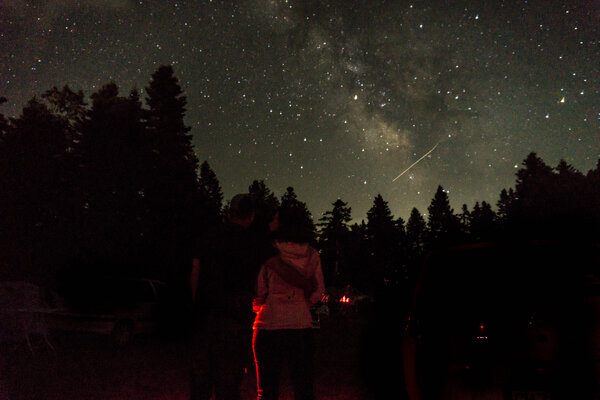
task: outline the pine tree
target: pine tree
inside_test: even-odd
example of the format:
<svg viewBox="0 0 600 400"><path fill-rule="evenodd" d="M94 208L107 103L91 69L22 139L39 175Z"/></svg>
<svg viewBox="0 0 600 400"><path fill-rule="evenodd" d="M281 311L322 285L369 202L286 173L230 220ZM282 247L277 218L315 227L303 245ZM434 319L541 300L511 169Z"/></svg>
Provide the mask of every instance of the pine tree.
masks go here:
<svg viewBox="0 0 600 400"><path fill-rule="evenodd" d="M579 219L583 217L583 195L585 188L585 176L568 163L562 158L555 169L556 192L554 193L556 201L556 213L566 218Z"/></svg>
<svg viewBox="0 0 600 400"><path fill-rule="evenodd" d="M343 200L339 199L333 203L332 210L326 211L320 219L317 225L320 229L319 244L325 277L327 282L335 282L335 278L344 272L344 263L342 259L347 255L347 247L349 231L347 224L351 221L351 209Z"/></svg>
<svg viewBox="0 0 600 400"><path fill-rule="evenodd" d="M152 156L149 138L143 124L143 111L136 92L132 91L128 97L119 96L118 87L113 83L108 83L92 96L92 106L84 125L80 144L77 148L78 156L83 162L83 196L86 224L84 228L89 250L107 257L134 257L133 253L147 238L149 226L147 219L147 203L154 176L149 173L152 169Z"/></svg>
<svg viewBox="0 0 600 400"><path fill-rule="evenodd" d="M8 121L2 113L0 113L0 138L1 138L7 133L8 127L9 126ZM2 96L0 96L0 105L1 105L7 102L7 98Z"/></svg>
<svg viewBox="0 0 600 400"><path fill-rule="evenodd" d="M461 231L464 236L469 236L471 232L470 230L471 220L471 214L466 204L463 204L461 208L461 212L458 217Z"/></svg>
<svg viewBox="0 0 600 400"><path fill-rule="evenodd" d="M375 197L372 208L367 211L367 230L370 237L377 237L378 239L382 239L389 233L394 231L394 222L393 217L388 205L388 202L384 200L380 194Z"/></svg>
<svg viewBox="0 0 600 400"><path fill-rule="evenodd" d="M162 242L160 247L165 250L162 257L167 259L178 254L186 254L194 236L200 234L218 219L217 215L209 218L206 210L201 209L203 202L198 177L199 162L194 150L190 128L184 122L187 100L171 65L162 65L154 72L146 89L147 97L145 98L148 109L145 114L146 126L151 139L154 166L151 172L154 184L148 197L152 213L155 217L161 234L156 236L156 240ZM212 209L208 212L218 212Z"/></svg>
<svg viewBox="0 0 600 400"><path fill-rule="evenodd" d="M253 228L259 235L267 235L269 229L268 227L269 223L273 218L280 204L277 198L265 184L264 180L254 180L248 189L249 193L253 196L255 203L255 216L253 224Z"/></svg>
<svg viewBox="0 0 600 400"><path fill-rule="evenodd" d="M300 221L298 222L308 233L309 231L312 238L312 242L314 242L316 238L316 229L313 221L312 216L305 202L298 200L297 196L293 188L294 187L288 187L285 192L281 198L281 208L294 208L298 210L298 214L300 217Z"/></svg>
<svg viewBox="0 0 600 400"><path fill-rule="evenodd" d="M480 241L491 238L494 232L494 224L496 217L492 209L490 204L485 201L482 201L481 206L478 201L475 204L472 212L471 213L470 230L474 241Z"/></svg>
<svg viewBox="0 0 600 400"><path fill-rule="evenodd" d="M62 120L50 112L46 106L35 97L27 103L19 117L8 122L4 120L4 133L0 141L0 217L0 254L3 263L15 267L12 272L22 275L14 276L21 279L30 278L41 272L38 268L46 268L61 261L58 257L65 244L60 240L68 210L68 195L70 191L70 182L66 180L68 163L66 127Z"/></svg>
<svg viewBox="0 0 600 400"><path fill-rule="evenodd" d="M409 252L416 256L420 256L425 251L425 242L427 234L427 226L425 220L417 208L412 208L406 227L406 233L409 250Z"/></svg>
<svg viewBox="0 0 600 400"><path fill-rule="evenodd" d="M351 221L351 208L347 206L347 203L339 199L332 203L333 209L325 212L319 220L318 226L320 227L320 237L319 242L323 244L333 242L344 236L344 235L348 233L348 228L347 224Z"/></svg>
<svg viewBox="0 0 600 400"><path fill-rule="evenodd" d="M172 168L176 168L177 172L187 176L198 169L198 160L193 150L192 142L192 136L188 133L191 128L185 125L184 120L186 109L187 100L182 90L171 66L163 66L159 67L153 75L149 85L146 89L148 96L146 100L149 110L147 114L147 125L155 136L158 151L164 162Z"/></svg>
<svg viewBox="0 0 600 400"><path fill-rule="evenodd" d="M72 91L68 85L66 85L60 90L55 86L51 89L45 92L42 96L49 104L54 114L64 118L72 125L74 129L79 130L86 117L88 112L87 105L84 100L84 96L83 91L80 90L77 92Z"/></svg>
<svg viewBox="0 0 600 400"><path fill-rule="evenodd" d="M584 208L585 211L589 217L590 221L589 222L591 226L598 226L600 223L600 158L597 162L596 168L589 171L586 176L583 196ZM590 232L590 240L600 240L600 234L596 231Z"/></svg>
<svg viewBox="0 0 600 400"><path fill-rule="evenodd" d="M506 189L502 189L499 199L497 203L498 210L497 215L498 221L502 224L506 224L508 220L514 216L515 208L516 197L514 192L512 188L507 191Z"/></svg>
<svg viewBox="0 0 600 400"><path fill-rule="evenodd" d="M298 201L297 196L293 188L294 187L286 187L286 192L282 195L281 200L281 206L284 207L292 207L297 206L300 202Z"/></svg>
<svg viewBox="0 0 600 400"><path fill-rule="evenodd" d="M200 168L199 186L200 192L200 197L202 205L202 210L200 210L202 216L202 220L209 226L218 223L222 219L223 198L224 198L220 184L215 173L211 168L208 162L204 161Z"/></svg>
<svg viewBox="0 0 600 400"><path fill-rule="evenodd" d="M545 164L541 158L537 157L536 153L531 152L523 162L524 167L517 172L517 179L515 189L515 195L517 199L516 206L519 220L527 221L526 225L536 224L550 216L550 211L553 207L551 203L554 187L554 179L551 168Z"/></svg>
<svg viewBox="0 0 600 400"><path fill-rule="evenodd" d="M392 214L386 201L379 194L375 197L372 208L367 211L367 227L368 242L373 261L374 271L374 283L376 287L386 282L388 283L395 279L394 272L395 270L394 261L397 250L398 240L398 235Z"/></svg>
<svg viewBox="0 0 600 400"><path fill-rule="evenodd" d="M430 244L437 246L444 246L449 244L458 239L459 231L459 224L458 219L454 214L454 212L450 205L448 195L440 184L437 189L433 199L428 209L428 220L429 240Z"/></svg>

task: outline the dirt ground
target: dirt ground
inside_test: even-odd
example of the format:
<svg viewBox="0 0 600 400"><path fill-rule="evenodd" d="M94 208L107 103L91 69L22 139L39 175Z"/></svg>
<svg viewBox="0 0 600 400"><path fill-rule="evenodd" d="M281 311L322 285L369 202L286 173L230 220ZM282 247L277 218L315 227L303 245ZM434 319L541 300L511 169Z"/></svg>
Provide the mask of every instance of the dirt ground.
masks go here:
<svg viewBox="0 0 600 400"><path fill-rule="evenodd" d="M188 378L189 372L187 352L188 346L184 339L167 340L156 337L138 337L133 343L121 348L116 348L107 337L88 334L71 334L51 335L52 350L42 341L33 341L33 353L25 343L8 346L0 353L0 400L76 399L85 400L99 399L182 400L188 397ZM318 399L355 400L369 400L374 398L365 374L364 338L367 325L364 318L354 317L344 317L325 320L317 333L316 376L316 391ZM256 399L256 384L253 365L249 366L242 388L243 400ZM281 399L294 399L284 371Z"/></svg>

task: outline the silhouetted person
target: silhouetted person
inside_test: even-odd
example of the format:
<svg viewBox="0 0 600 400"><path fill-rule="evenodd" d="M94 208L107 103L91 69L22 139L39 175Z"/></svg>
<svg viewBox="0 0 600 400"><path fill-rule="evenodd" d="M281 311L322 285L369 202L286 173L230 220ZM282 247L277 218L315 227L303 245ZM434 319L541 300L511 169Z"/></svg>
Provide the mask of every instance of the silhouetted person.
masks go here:
<svg viewBox="0 0 600 400"><path fill-rule="evenodd" d="M249 228L254 219L254 206L251 196L247 194L237 194L231 201L226 223L217 230L203 237L195 250L190 281L191 290L195 306L194 345L192 351L192 367L190 383L190 395L193 400L210 399L213 389L218 400L240 399L240 388L246 367L251 354L252 332L251 328L253 319L252 306L256 279L261 263L279 252L266 241L256 237ZM309 290L309 282L295 271L285 265L279 265L278 272L291 282L306 289L296 289L301 291Z"/></svg>
<svg viewBox="0 0 600 400"><path fill-rule="evenodd" d="M304 229L299 211L296 207L285 207L280 209L270 227L275 232L276 246L280 250L280 255L272 257L263 264L258 275L257 288L257 296L254 301L254 308L257 313L254 324L253 346L257 375L257 399L262 400L277 400L279 393L280 372L283 361L287 362L296 400L314 400L313 369L314 341L310 306L317 303L321 298L324 291L323 275L319 253L307 243L310 239L310 232ZM290 264L305 277L313 282L315 287L309 294L290 284L274 271L276 265Z"/></svg>

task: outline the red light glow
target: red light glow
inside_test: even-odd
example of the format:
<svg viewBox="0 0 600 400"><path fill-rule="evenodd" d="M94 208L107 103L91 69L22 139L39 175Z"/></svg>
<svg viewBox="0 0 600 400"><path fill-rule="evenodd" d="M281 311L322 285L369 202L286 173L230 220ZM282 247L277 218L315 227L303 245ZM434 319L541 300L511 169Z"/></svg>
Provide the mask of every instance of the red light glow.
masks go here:
<svg viewBox="0 0 600 400"><path fill-rule="evenodd" d="M344 295L339 301L341 303L346 303L346 304L350 303L350 298Z"/></svg>

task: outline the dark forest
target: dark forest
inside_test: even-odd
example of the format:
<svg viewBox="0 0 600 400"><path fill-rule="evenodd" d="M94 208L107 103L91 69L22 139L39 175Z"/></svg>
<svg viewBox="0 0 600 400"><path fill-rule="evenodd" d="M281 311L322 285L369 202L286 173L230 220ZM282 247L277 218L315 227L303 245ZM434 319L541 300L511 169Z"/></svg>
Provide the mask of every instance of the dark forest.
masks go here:
<svg viewBox="0 0 600 400"><path fill-rule="evenodd" d="M153 277L181 284L188 274L191 247L197 237L221 223L227 206L217 177L207 161L200 163L195 154L189 127L185 125L186 99L171 66L161 66L152 76L142 99L136 88L123 96L115 83L108 83L86 100L82 91L55 87L30 100L17 118L0 117L0 280L26 280L39 283L55 282L68 271L71 276L94 274ZM563 161L553 168L532 152L527 155L517 173L514 188L502 189L498 199L477 201L471 210L465 204L458 212L451 207L449 197L441 181L427 210L413 209L408 220L393 216L387 202L378 194L361 224L350 224L362 217L352 215L350 205L341 199L333 200L331 209L316 220L291 186L278 198L259 177L247 187L260 203L255 228L262 231L277 206L295 205L305 209L307 226L314 232L314 242L321 253L327 284L339 287L350 285L372 294L383 288L411 289L425 254L437 248L473 242L556 239L595 242L599 240L600 204L600 165L584 174Z"/></svg>

